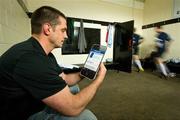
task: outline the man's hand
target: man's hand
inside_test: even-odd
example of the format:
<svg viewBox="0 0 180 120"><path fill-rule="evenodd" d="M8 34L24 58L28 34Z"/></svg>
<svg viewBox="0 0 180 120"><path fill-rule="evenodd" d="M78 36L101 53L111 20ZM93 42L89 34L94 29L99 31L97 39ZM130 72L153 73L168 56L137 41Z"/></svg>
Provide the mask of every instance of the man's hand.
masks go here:
<svg viewBox="0 0 180 120"><path fill-rule="evenodd" d="M75 85L76 84L82 79L80 75L80 72L76 72L78 73L71 73L67 74L63 73L60 74L60 78L61 76L63 80L65 80L68 85Z"/></svg>
<svg viewBox="0 0 180 120"><path fill-rule="evenodd" d="M102 62L100 65L99 71L97 75L97 78L95 79L98 79L102 81L103 81L104 78L106 74L106 70L107 72L106 68Z"/></svg>

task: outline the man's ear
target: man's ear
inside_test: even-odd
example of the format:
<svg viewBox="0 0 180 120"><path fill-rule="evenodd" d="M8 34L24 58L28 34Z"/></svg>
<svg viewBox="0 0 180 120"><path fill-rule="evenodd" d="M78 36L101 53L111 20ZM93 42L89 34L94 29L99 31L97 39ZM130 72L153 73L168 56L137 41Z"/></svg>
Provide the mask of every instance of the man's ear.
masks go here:
<svg viewBox="0 0 180 120"><path fill-rule="evenodd" d="M49 35L52 28L51 28L50 24L46 23L45 25L44 23L42 28L45 35Z"/></svg>

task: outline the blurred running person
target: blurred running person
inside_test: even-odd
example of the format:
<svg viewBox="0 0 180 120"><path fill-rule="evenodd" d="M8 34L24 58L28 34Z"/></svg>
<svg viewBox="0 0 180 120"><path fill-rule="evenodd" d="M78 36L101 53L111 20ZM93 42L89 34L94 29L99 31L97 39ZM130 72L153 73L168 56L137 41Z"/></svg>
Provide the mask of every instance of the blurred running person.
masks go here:
<svg viewBox="0 0 180 120"><path fill-rule="evenodd" d="M143 37L142 37L138 34L134 32L136 32L136 28L134 28L133 39L133 62L138 69L138 71L144 71L144 70L141 64L139 57L139 46L143 41Z"/></svg>
<svg viewBox="0 0 180 120"><path fill-rule="evenodd" d="M171 40L172 41L169 35L163 31L162 27L161 26L157 26L155 29L155 30L157 34L155 39L156 45L156 50L155 61L157 68L161 73L164 77L170 77L174 76L169 70L165 64L164 65L163 60L162 58L164 54L168 51Z"/></svg>

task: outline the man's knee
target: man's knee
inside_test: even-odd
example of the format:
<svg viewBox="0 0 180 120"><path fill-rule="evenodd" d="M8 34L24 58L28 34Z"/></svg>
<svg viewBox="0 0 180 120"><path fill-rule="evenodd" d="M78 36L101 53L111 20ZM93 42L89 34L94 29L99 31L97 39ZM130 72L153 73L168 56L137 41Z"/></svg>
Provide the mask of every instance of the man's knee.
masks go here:
<svg viewBox="0 0 180 120"><path fill-rule="evenodd" d="M79 93L80 89L78 84L75 85L70 87L69 86L71 93L75 94Z"/></svg>
<svg viewBox="0 0 180 120"><path fill-rule="evenodd" d="M27 120L97 120L96 116L90 111L91 110L85 109L79 116L73 117L65 116L61 115L56 112L47 110L47 109L44 110L35 114L28 118L30 119ZM50 109L49 107L48 109Z"/></svg>
<svg viewBox="0 0 180 120"><path fill-rule="evenodd" d="M86 109L80 114L80 117L79 115L80 120L97 120L96 116L90 111L90 110Z"/></svg>

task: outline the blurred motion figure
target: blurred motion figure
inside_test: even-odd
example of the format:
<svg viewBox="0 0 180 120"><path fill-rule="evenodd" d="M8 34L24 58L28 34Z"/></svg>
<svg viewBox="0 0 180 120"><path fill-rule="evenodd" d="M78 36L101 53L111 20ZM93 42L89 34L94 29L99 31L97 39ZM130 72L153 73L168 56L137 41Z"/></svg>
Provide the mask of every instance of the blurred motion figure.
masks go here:
<svg viewBox="0 0 180 120"><path fill-rule="evenodd" d="M159 70L164 77L170 77L174 76L174 73L171 73L167 67L163 62L162 58L165 53L169 50L170 42L172 41L169 35L163 31L162 27L160 26L156 26L155 30L157 34L155 40L156 44L155 48L156 46L155 62L156 65L158 70Z"/></svg>
<svg viewBox="0 0 180 120"><path fill-rule="evenodd" d="M141 64L139 57L139 46L143 41L143 37L142 37L138 34L134 32L136 32L136 28L134 28L133 39L133 61L134 65L138 68L138 71L144 71L144 70Z"/></svg>

